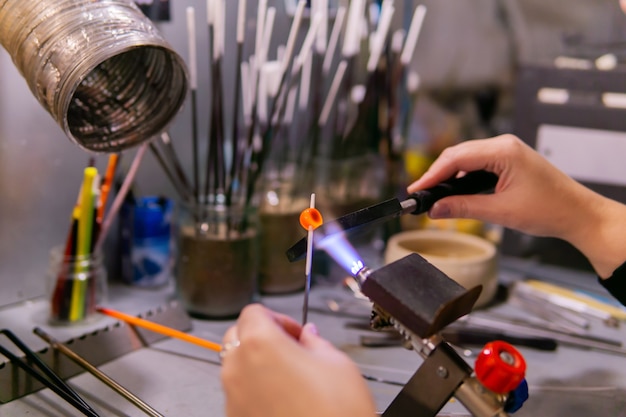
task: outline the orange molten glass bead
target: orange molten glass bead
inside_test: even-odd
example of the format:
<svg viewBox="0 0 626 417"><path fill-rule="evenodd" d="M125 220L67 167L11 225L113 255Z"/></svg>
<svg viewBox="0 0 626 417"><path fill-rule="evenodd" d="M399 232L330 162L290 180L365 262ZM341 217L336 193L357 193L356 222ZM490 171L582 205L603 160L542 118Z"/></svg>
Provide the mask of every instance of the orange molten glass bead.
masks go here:
<svg viewBox="0 0 626 417"><path fill-rule="evenodd" d="M302 227L307 230L311 227L315 229L323 224L323 219L321 214L316 208L309 207L301 212L299 220Z"/></svg>

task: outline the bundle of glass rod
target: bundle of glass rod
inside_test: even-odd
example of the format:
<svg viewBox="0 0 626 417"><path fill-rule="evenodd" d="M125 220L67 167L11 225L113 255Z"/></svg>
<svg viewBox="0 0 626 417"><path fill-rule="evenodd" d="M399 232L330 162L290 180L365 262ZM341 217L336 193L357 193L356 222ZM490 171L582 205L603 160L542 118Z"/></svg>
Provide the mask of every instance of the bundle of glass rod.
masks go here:
<svg viewBox="0 0 626 417"><path fill-rule="evenodd" d="M170 46L153 24L131 0L0 0L0 42L11 56L14 63L27 82L34 96L56 121L69 138L84 149L100 152L114 152L131 147L162 132L182 107L187 91L187 76L184 61Z"/></svg>
<svg viewBox="0 0 626 417"><path fill-rule="evenodd" d="M246 43L246 0L239 0L237 5L236 48L225 48L225 0L207 0L207 30L209 38L208 58L210 71L209 124L205 155L200 156L199 121L204 120L198 112L197 104L198 86L197 62L199 54L196 50L196 16L194 7L187 8L188 44L188 65L190 72L193 155L193 178L187 179L165 133L152 148L183 201L197 205L236 207L244 211L253 206L259 180L269 158L279 158L278 166L294 168L283 161L292 161L300 172L315 157L329 149L347 147L353 139L359 137L359 118L370 118L371 100L377 106L386 105L388 118L384 133L397 129L396 114L400 99L395 92L404 89L408 70L426 8L418 5L407 30L399 29L390 36L392 19L395 9L393 0L385 0L376 12L376 2L365 0L352 0L349 7L330 8L328 0L306 1L299 1L294 11L288 38L274 51L270 49L277 9L268 5L268 0L258 0L257 4L254 42ZM234 86L223 86L222 66L233 61L237 70ZM234 91L233 107L226 106L223 91ZM245 46L250 46L254 49L244 58ZM360 100L354 99L356 91L364 91ZM200 227L205 222L201 213L197 213ZM375 137L389 138L378 130ZM232 120L232 126L226 126L225 120Z"/></svg>
<svg viewBox="0 0 626 417"><path fill-rule="evenodd" d="M418 86L408 80L417 78L417 73L409 71L426 10L423 4L405 12L408 17L412 11L412 18L408 25L394 23L396 8L394 0L383 0L379 6L366 0L351 1L348 10L338 10L328 48L313 56L310 85L327 85L320 91L326 91L326 96L313 99L313 104L319 103L319 117L313 121L310 130L311 147L304 152L328 159L338 159L356 154L370 152L391 156L402 152L405 132L401 131L403 124L399 114L411 100L407 95L416 90Z"/></svg>
<svg viewBox="0 0 626 417"><path fill-rule="evenodd" d="M13 349L8 348L0 344L0 354L7 358L18 368L22 370L27 374L62 398L87 417L98 417L98 413L74 390L19 338L11 331L7 329L2 329L0 333L6 337L12 344L24 354L23 358L13 353Z"/></svg>

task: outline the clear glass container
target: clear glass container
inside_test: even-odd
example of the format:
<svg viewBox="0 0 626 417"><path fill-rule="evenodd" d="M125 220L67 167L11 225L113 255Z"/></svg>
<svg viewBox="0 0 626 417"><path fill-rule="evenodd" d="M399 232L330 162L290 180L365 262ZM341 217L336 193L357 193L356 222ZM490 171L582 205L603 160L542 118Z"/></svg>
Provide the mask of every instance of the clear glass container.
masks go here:
<svg viewBox="0 0 626 417"><path fill-rule="evenodd" d="M260 292L267 294L277 294L294 292L304 289L305 283L305 266L303 262L289 262L285 251L307 234L299 222L300 213L310 205L310 191L296 183L294 175L279 176L272 172L264 176L260 195L259 204L260 256ZM308 196L304 194L308 191Z"/></svg>
<svg viewBox="0 0 626 417"><path fill-rule="evenodd" d="M107 274L104 264L104 258L102 252L98 252L83 256L65 255L65 247L57 246L50 251L49 265L47 277L50 288L50 323L63 325L81 323L95 317L96 307L103 304L106 299L107 291Z"/></svg>
<svg viewBox="0 0 626 417"><path fill-rule="evenodd" d="M243 307L255 300L258 293L258 278L259 264L257 214L256 209L245 209L239 206L204 204L199 205L182 202L177 205L175 281L178 298L190 315L199 318L223 318L237 316Z"/></svg>
<svg viewBox="0 0 626 417"><path fill-rule="evenodd" d="M328 213L338 217L369 206L379 202L384 198L385 179L385 161L379 154L368 153L360 155L346 157L338 159L331 159L319 158L314 161L314 187L318 207L323 214Z"/></svg>

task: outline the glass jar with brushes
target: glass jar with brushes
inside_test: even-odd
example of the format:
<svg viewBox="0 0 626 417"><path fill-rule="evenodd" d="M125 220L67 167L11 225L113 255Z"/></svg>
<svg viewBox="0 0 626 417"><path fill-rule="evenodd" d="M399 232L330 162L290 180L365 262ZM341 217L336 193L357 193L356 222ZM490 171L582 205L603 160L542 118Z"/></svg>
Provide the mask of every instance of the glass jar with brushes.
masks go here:
<svg viewBox="0 0 626 417"><path fill-rule="evenodd" d="M198 204L194 201L182 201L177 206L175 279L177 296L189 314L197 318L227 318L237 316L244 307L255 300L258 292L258 281L259 263L257 210L241 204L228 204L215 202Z"/></svg>
<svg viewBox="0 0 626 417"><path fill-rule="evenodd" d="M286 250L292 245L306 235L306 231L300 226L299 219L300 213L309 206L310 197L304 194L308 189L296 180L294 164L280 169L270 169L263 177L263 182L260 186L259 211L260 237L260 291L265 294L278 294L295 292L304 289L305 283L305 268L302 262L291 262L287 259Z"/></svg>

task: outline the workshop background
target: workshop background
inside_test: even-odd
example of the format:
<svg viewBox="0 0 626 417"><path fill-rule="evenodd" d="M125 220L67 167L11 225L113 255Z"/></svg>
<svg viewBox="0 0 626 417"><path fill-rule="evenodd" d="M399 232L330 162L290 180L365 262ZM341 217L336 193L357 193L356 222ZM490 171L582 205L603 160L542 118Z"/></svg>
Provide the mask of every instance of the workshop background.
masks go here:
<svg viewBox="0 0 626 417"><path fill-rule="evenodd" d="M423 2L429 9L411 66L419 74L420 84L413 115L408 145L432 157L445 146L461 140L512 131L517 70L523 65L553 62L556 56L585 56L591 48L608 52L623 45L626 38L626 21L615 0L568 0L546 2L539 0L434 0ZM90 156L70 142L29 91L25 81L16 69L5 50L0 53L0 288L0 305L7 305L43 295L46 290L44 277L48 266L50 249L62 241L67 231L68 217L81 181L80 174ZM165 36L183 57L187 57L185 22L185 7L192 5L203 15L204 1L172 1L169 20L157 22ZM140 168L136 182L136 192L146 195L157 194L174 197L174 191L152 155L148 154ZM187 104L169 129L183 164L188 167L191 152L189 107ZM287 0L276 0L270 3L277 8L276 39L285 39L289 26L287 11L294 6ZM199 76L199 108L206 107L208 79ZM417 2L397 3L397 10L407 10L403 18L408 18ZM200 59L199 74L207 74L206 61ZM227 16L232 16L236 2L228 1ZM409 167L407 180L421 168ZM206 50L207 45L199 38L198 51ZM228 23L225 27L231 32L236 25ZM234 45L234 36L226 36L227 41ZM247 14L252 17L256 9L250 7ZM226 68L224 72L227 76L233 72ZM97 155L100 164L105 156Z"/></svg>
<svg viewBox="0 0 626 417"><path fill-rule="evenodd" d="M363 235L350 235L358 254L351 258L354 276L376 282L385 274L408 277L384 306L353 279L322 250L314 252L312 291L305 291L304 262L292 263L289 271L275 267L276 276L288 276L291 281L249 295L250 281L239 272L219 278L223 265L256 271L252 257L240 250L207 251L204 238L191 234L189 251L204 262L197 270L204 284L176 291L187 274L173 274L158 282L130 283L123 279L133 221L171 220L167 200L179 206L182 191L170 181L155 153L146 152L128 198L106 239L104 254L108 271L109 299L94 317L72 319L72 310L95 299L61 284L50 298L51 284L67 283L63 271L51 262L50 249L64 245L87 163L104 167L111 155L87 153L71 142L33 95L6 50L0 52L0 320L3 338L13 330L66 380L106 415L129 416L139 412L106 388L42 337L46 330L166 415L223 416L224 398L220 382L220 340L244 304L258 300L275 311L316 324L322 336L352 359L366 378L379 411L386 408L405 385L430 399L444 395L443 416L465 417L472 412L458 395L467 385L454 385L445 367L432 366L433 359L452 358L468 377L474 373L473 362L486 342L504 338L519 347L524 355L530 399L518 415L626 416L624 309L608 300L585 259L565 242L529 236L467 219L430 220L425 216L402 216L362 228ZM445 147L465 140L513 132L574 178L604 194L626 203L626 41L626 17L616 0L395 0L392 28L408 28L415 9L424 4L428 9L402 91L399 129L400 159L378 141L377 135L394 145L396 137L380 127L391 119L387 91L373 100L378 117L368 117L357 137L366 139L338 164L352 174L332 177L333 159L316 172L340 207L342 194L364 193L344 208L349 212L395 197L403 199L407 187ZM192 178L195 156L208 154L211 75L205 0L135 0L188 65L190 61L187 19L190 5L196 9L198 63L197 105L199 149L194 156L191 94L167 131L188 178ZM412 272L418 256L405 257L407 249L397 242L400 230L429 229L437 236L454 229L454 237L480 246L480 268L467 269L462 261L457 270L484 285L479 299L475 283L453 284L453 272L426 274L428 266ZM69 416L69 406L16 367L21 364L2 351L0 366L0 416ZM456 321L428 340L428 350L419 347L423 333L408 328L413 350L393 332L371 332L373 326L405 326L392 309L410 304L411 315L429 304L441 307L449 296L463 304ZM269 59L273 59L289 34L297 0L267 0L277 13ZM285 260L284 248L306 233L293 217L276 227L274 253L263 261ZM225 3L226 53L232 58L236 49L236 0ZM232 109L236 66L231 58L223 64L224 109ZM122 151L110 204L132 163L144 146ZM154 198L162 212L131 216L140 197ZM248 1L246 33L253 36L257 27L257 1ZM477 384L475 407L492 402L495 393ZM423 383L405 383L413 375L430 380L438 395L422 390ZM428 303L414 302L422 297L403 287L434 289ZM297 145L316 135L297 130L307 123L294 123ZM294 176L306 203L314 187ZM439 326L447 307L425 312ZM394 255L405 270L378 267ZM191 309L184 297L198 294L200 313ZM336 213L324 210L324 194L318 193L317 205L328 220ZM327 0L331 12L349 4L350 0ZM312 20L306 12L298 41L304 38ZM195 218L193 233L212 226ZM351 74L355 87L362 87L364 74ZM314 110L305 105L304 119L315 117ZM69 318L55 314L69 303ZM426 365L412 371L427 350ZM245 56L252 52L252 36L247 39ZM428 285L415 285L414 279L428 279ZM382 70L371 78L380 85ZM27 3L13 0L14 10ZM155 323L167 326L155 332ZM368 17L377 16L373 6Z"/></svg>

